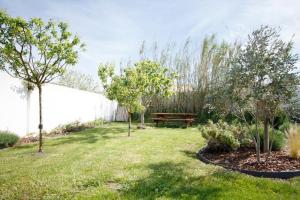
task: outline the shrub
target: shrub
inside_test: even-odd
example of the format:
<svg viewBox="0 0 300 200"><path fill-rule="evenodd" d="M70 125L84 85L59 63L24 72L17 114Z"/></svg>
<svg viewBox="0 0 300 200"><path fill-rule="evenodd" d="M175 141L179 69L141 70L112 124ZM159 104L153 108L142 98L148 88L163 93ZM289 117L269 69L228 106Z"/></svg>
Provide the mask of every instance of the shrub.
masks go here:
<svg viewBox="0 0 300 200"><path fill-rule="evenodd" d="M300 128L298 126L294 125L287 131L287 143L289 151L289 155L294 159L296 159L300 157Z"/></svg>
<svg viewBox="0 0 300 200"><path fill-rule="evenodd" d="M270 144L268 145L272 146L272 149L270 150L278 151L282 149L284 147L285 143L285 139L284 132L283 132L279 130L274 129L272 134L272 129L269 129L270 139ZM262 125L258 125L258 130L260 138L260 144L261 150L263 149L264 137L264 129ZM249 134L250 135L253 137L257 136L256 135L256 129L254 124L250 129Z"/></svg>
<svg viewBox="0 0 300 200"><path fill-rule="evenodd" d="M18 142L19 138L16 134L6 131L0 131L0 148L4 148L13 146L14 145Z"/></svg>
<svg viewBox="0 0 300 200"><path fill-rule="evenodd" d="M247 147L249 148L254 146L253 139L252 141L251 135L248 134L247 129L243 126L244 125L238 122L236 122L229 126L228 127L232 132L234 136L240 143L240 147L245 148L243 147Z"/></svg>
<svg viewBox="0 0 300 200"><path fill-rule="evenodd" d="M285 132L289 130L290 126L290 125L289 121L287 121L283 122L279 127L278 125L278 130L283 131L281 132Z"/></svg>
<svg viewBox="0 0 300 200"><path fill-rule="evenodd" d="M284 131L288 130L289 122L289 118L286 112L282 111L280 111L274 119L274 123L275 129L280 129L278 130Z"/></svg>
<svg viewBox="0 0 300 200"><path fill-rule="evenodd" d="M206 105L205 108L202 109L201 113L199 113L199 122L202 124L207 124L209 120L210 121L217 122L221 119L221 115L216 112L215 110L211 109L209 105Z"/></svg>
<svg viewBox="0 0 300 200"><path fill-rule="evenodd" d="M270 133L270 142L272 142L272 149L270 150L278 151L283 149L285 145L285 141L286 141L284 132L283 132L279 130L274 130L273 136L271 132Z"/></svg>
<svg viewBox="0 0 300 200"><path fill-rule="evenodd" d="M219 122L215 124L210 120L209 120L207 125L203 126L200 126L200 130L202 135L207 141L207 146L209 150L218 151L230 151L235 150L240 147L240 143L236 136L235 135L234 131L232 131L232 127L226 123L224 122Z"/></svg>

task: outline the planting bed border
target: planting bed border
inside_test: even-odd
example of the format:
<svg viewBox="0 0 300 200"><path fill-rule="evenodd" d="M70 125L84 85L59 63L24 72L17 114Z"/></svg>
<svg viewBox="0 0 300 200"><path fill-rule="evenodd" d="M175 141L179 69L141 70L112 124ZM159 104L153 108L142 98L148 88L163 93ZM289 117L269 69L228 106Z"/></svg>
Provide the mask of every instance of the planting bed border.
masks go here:
<svg viewBox="0 0 300 200"><path fill-rule="evenodd" d="M300 176L300 170L292 171L270 172L272 171L260 171L252 170L240 169L232 168L220 165L217 164L212 161L208 160L203 154L203 153L206 149L206 147L203 148L198 151L197 156L202 162L203 162L207 164L211 164L223 167L224 168L229 170L238 171L238 172L250 175L257 177L271 178L284 179L288 179Z"/></svg>

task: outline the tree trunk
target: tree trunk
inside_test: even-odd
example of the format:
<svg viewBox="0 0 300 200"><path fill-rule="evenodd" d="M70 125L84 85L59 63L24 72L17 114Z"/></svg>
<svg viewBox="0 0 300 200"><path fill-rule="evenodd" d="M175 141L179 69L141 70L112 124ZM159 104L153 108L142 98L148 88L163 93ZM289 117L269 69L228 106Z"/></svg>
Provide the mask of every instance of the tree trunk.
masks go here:
<svg viewBox="0 0 300 200"><path fill-rule="evenodd" d="M269 147L268 156L270 156L273 146L274 131L274 117L272 117L271 120L271 133L269 133L269 139L271 135L270 143Z"/></svg>
<svg viewBox="0 0 300 200"><path fill-rule="evenodd" d="M141 128L145 127L145 111L142 111L140 114L141 123L140 126Z"/></svg>
<svg viewBox="0 0 300 200"><path fill-rule="evenodd" d="M131 127L131 114L132 113L128 112L128 137L130 137Z"/></svg>
<svg viewBox="0 0 300 200"><path fill-rule="evenodd" d="M39 147L38 152L42 152L42 131L43 127L42 120L42 86L38 86L39 96L39 127L38 125L39 131Z"/></svg>
<svg viewBox="0 0 300 200"><path fill-rule="evenodd" d="M269 120L268 116L266 116L264 122L264 149L263 149L265 153L268 152L269 152Z"/></svg>
<svg viewBox="0 0 300 200"><path fill-rule="evenodd" d="M256 104L256 109L255 120L256 136L256 154L257 162L260 163L260 136L258 130L258 109Z"/></svg>
<svg viewBox="0 0 300 200"><path fill-rule="evenodd" d="M256 152L257 162L260 163L260 138L257 126L257 122L256 125Z"/></svg>

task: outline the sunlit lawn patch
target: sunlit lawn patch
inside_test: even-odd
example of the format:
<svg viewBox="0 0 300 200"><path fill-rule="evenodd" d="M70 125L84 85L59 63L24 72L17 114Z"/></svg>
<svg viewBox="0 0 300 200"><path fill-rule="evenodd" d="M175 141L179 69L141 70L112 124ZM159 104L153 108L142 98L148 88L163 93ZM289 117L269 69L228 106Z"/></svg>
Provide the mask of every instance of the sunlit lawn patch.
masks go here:
<svg viewBox="0 0 300 200"><path fill-rule="evenodd" d="M256 178L232 172L227 172L220 168L204 164L195 157L195 153L205 144L198 129L192 128L185 129L161 128L149 128L145 130L134 130L131 137L127 137L127 125L120 123L111 123L99 128L90 129L66 136L56 138L46 139L44 149L45 153L41 155L36 154L36 145L27 145L8 149L0 151L0 199L129 199L230 199L300 199L300 178L286 181Z"/></svg>

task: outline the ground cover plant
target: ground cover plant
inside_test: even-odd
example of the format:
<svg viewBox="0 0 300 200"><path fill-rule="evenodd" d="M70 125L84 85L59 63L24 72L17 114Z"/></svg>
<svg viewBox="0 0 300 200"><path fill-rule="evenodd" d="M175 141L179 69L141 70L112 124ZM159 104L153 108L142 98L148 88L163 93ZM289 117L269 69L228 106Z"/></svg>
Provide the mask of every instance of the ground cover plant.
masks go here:
<svg viewBox="0 0 300 200"><path fill-rule="evenodd" d="M64 136L48 139L44 146L46 154L35 154L36 144L29 144L0 151L0 199L139 199L296 199L300 199L300 179L296 178L287 181L257 178L225 170L219 167L204 164L197 159L195 153L206 144L197 128L178 129L168 128L149 128L143 131L134 129L131 137L127 137L127 123L104 124L102 127L90 129Z"/></svg>

